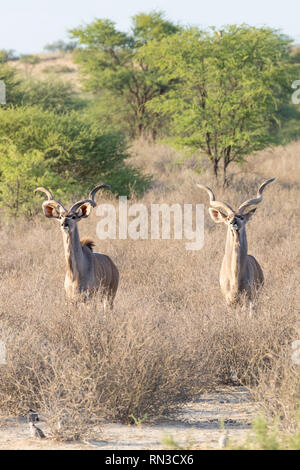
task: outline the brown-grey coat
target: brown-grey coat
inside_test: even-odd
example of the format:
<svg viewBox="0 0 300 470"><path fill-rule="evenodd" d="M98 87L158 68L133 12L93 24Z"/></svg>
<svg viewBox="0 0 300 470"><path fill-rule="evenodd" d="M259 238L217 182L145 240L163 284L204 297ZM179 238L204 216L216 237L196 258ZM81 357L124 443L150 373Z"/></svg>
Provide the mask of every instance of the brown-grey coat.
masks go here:
<svg viewBox="0 0 300 470"><path fill-rule="evenodd" d="M48 189L41 187L37 188L36 191L42 191L47 194L48 200L43 203L43 210L46 217L50 218L54 218L59 221L62 232L67 270L64 285L67 298L73 299L83 294L85 296L93 293L99 291L104 301L108 300L111 306L112 306L118 287L119 277L119 273L117 268L111 259L106 255L93 252L94 243L91 239L87 238L80 240L77 223L83 218L88 217L92 207L96 206L94 199L96 192L107 185L99 185L90 192L89 199L79 201L72 206L68 211L60 202L55 200Z"/></svg>
<svg viewBox="0 0 300 470"><path fill-rule="evenodd" d="M210 204L209 213L214 222L219 223L225 223L227 226L227 236L224 256L220 272L220 286L223 294L228 305L232 305L238 302L242 299L243 293L250 301L255 296L258 288L263 285L264 281L263 271L255 258L248 254L248 247L246 233L246 225L251 219L256 210L255 206L262 201L262 195L264 187L276 179L272 178L267 180L259 187L256 198L248 200L241 204L237 211L234 211L228 203L216 201L213 191L209 187L198 184L198 187L205 190L209 195L210 199Z"/></svg>

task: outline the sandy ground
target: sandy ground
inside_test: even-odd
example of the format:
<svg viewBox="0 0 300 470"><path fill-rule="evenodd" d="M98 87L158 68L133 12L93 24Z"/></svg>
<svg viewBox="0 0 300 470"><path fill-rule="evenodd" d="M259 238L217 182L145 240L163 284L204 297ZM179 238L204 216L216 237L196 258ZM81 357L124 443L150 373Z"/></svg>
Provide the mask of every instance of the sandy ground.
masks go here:
<svg viewBox="0 0 300 470"><path fill-rule="evenodd" d="M230 441L236 443L243 441L249 433L250 423L257 408L257 404L252 401L248 392L244 387L223 387L212 393L205 394L196 400L187 404L172 418L151 425L129 426L118 424L103 424L99 433L99 440L71 443L60 442L49 439L35 439L30 436L30 429L24 418L12 419L4 419L0 428L0 449L74 449L117 450L154 449L163 449L172 448L171 442L175 443L183 449L219 449L219 440L223 433L220 427L220 420L223 420ZM47 436L47 425L41 420L38 424Z"/></svg>

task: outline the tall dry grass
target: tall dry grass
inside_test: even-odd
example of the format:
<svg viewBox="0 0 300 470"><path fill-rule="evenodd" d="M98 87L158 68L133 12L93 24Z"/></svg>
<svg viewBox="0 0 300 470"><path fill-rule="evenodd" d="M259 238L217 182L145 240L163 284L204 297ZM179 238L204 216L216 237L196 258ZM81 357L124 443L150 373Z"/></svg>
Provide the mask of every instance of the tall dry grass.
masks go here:
<svg viewBox="0 0 300 470"><path fill-rule="evenodd" d="M99 220L95 212L80 224L80 235L94 237L98 251L108 254L119 267L120 283L113 312L105 312L96 297L86 304L70 305L65 303L63 286L65 270L62 237L55 221L38 218L30 223L12 222L0 227L0 319L1 337L7 345L7 365L0 365L0 408L11 413L23 413L29 408L39 408L47 418L54 436L62 438L77 438L90 432L94 425L104 419L130 422L130 416L151 418L171 412L182 402L220 383L230 383L233 370L242 384L247 384L268 412L281 415L287 426L292 426L299 395L299 367L291 362L292 342L300 338L300 333L297 308L299 304L299 212L296 205L299 200L299 161L300 141L285 147L259 153L241 169L235 168L226 191L216 185L207 169L200 174L194 172L201 166L196 158L180 164L182 157L165 146L140 141L134 144L132 162L154 175L153 188L140 200L149 207L152 202L205 204L205 244L201 251L186 251L185 240L97 240L96 225ZM256 313L250 319L246 308L227 311L219 288L218 277L224 250L226 229L213 223L207 214L208 196L194 185L196 181L208 184L216 189L217 196L236 206L256 193L258 185L266 178L277 175L278 180L266 189L263 200L247 230L249 250L259 261L264 271L265 285L258 300ZM98 201L118 203L112 199Z"/></svg>

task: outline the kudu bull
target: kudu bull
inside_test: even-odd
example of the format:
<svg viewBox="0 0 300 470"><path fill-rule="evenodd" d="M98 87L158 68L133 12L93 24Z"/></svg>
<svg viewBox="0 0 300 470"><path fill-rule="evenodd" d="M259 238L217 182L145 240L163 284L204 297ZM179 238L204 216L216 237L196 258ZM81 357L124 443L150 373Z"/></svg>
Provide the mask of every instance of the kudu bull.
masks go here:
<svg viewBox="0 0 300 470"><path fill-rule="evenodd" d="M119 276L118 269L110 258L103 254L93 252L94 243L91 239L85 238L80 240L77 223L84 218L88 217L92 208L96 206L95 199L95 195L100 189L110 187L107 185L98 185L89 193L89 199L81 200L77 202L68 210L63 206L61 202L54 199L50 191L43 187L39 187L34 191L43 191L47 196L48 200L44 202L42 206L44 214L47 218L53 218L59 221L63 237L65 256L67 267L64 286L67 298L75 299L79 294L87 294L100 290L104 302L108 301L111 307L118 287Z"/></svg>
<svg viewBox="0 0 300 470"><path fill-rule="evenodd" d="M259 187L256 198L250 199L241 204L237 211L234 211L228 203L216 201L213 191L209 187L198 184L196 185L208 193L210 200L210 205L209 212L212 219L215 223L224 223L228 226L225 252L220 273L220 282L221 290L228 306L238 303L245 295L250 302L250 314L251 312L251 301L254 297L259 287L263 285L264 281L263 271L255 258L248 254L248 249L246 233L246 225L251 219L256 210L256 206L262 201L262 194L264 189L267 185L275 180L275 177L267 180Z"/></svg>

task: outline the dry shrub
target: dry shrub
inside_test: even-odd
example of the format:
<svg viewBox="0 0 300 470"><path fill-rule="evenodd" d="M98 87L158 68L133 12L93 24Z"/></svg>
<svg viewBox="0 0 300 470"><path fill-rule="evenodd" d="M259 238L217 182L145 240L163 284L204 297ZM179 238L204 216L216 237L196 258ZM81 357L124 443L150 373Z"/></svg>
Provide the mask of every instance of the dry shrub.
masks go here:
<svg viewBox="0 0 300 470"><path fill-rule="evenodd" d="M114 312L105 312L99 307L97 299L86 304L66 306L62 293L55 294L56 285L49 288L48 280L44 279L40 286L44 298L36 299L31 291L22 296L23 308L15 304L16 299L7 299L2 317L2 326L6 334L8 360L0 376L0 397L2 408L15 413L21 413L29 407L41 409L46 415L54 436L75 437L86 433L89 428L103 418L128 422L130 413L139 418L147 413L150 417L168 412L179 403L193 396L205 383L207 362L211 362L209 348L203 343L201 352L207 351L202 360L198 356L199 340L193 329L192 318L182 316L180 325L174 308L166 306L157 312L147 304L143 306L143 299L133 292L128 296L120 293L119 305Z"/></svg>
<svg viewBox="0 0 300 470"><path fill-rule="evenodd" d="M289 432L299 431L300 421L300 364L291 364L291 358L292 352L290 344L286 344L281 350L275 353L271 350L269 353L269 360L267 366L259 369L257 376L257 386L253 388L253 395L260 403L266 417L271 420L275 418L280 418L280 426ZM299 338L299 328L297 337Z"/></svg>
<svg viewBox="0 0 300 470"><path fill-rule="evenodd" d="M299 367L290 360L292 342L300 338L296 307L299 303L299 214L295 209L295 202L299 196L299 187L295 182L300 143L258 154L256 158L255 172L250 164L234 171L229 189L224 190L216 186L208 172L196 176L190 164L172 165L173 153L168 147L136 142L134 162L146 167L150 171L152 155L155 178L153 187L141 201L149 207L152 202L180 203L203 203L208 206L207 195L194 186L197 180L216 188L217 196L236 206L256 193L258 185L267 177L278 176L278 180L265 190L264 199L248 229L249 252L256 256L265 271L265 285L258 299L254 315L250 319L247 308L227 310L219 288L218 277L224 250L226 230L205 217L205 244L201 251L186 251L185 241L141 240L97 240L96 234L97 217L95 213L79 225L80 235L94 237L98 250L111 256L120 271L120 284L113 312L104 312L96 297L87 303L65 304L63 285L65 269L61 233L54 221L38 219L30 223L16 222L0 227L0 319L1 337L7 345L7 365L0 365L0 408L11 413L24 413L28 407L38 407L45 415L55 438L75 439L88 434L104 419L129 422L132 414L136 419L156 417L171 412L181 403L218 384L231 382L233 371L240 382L248 385L258 399L269 411L291 420L299 397Z"/></svg>

